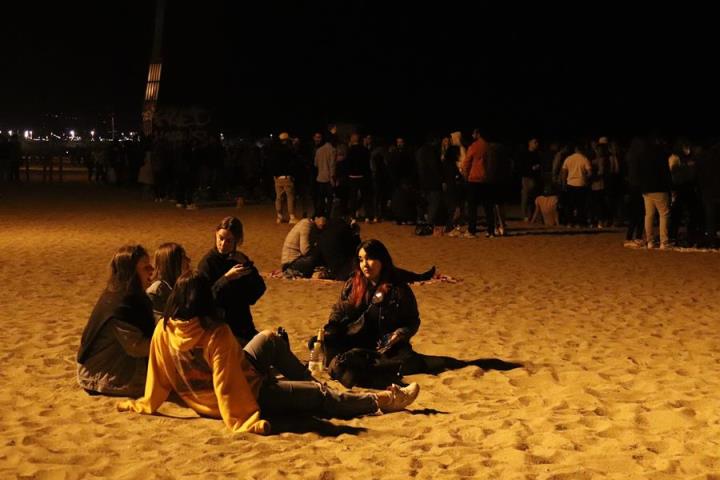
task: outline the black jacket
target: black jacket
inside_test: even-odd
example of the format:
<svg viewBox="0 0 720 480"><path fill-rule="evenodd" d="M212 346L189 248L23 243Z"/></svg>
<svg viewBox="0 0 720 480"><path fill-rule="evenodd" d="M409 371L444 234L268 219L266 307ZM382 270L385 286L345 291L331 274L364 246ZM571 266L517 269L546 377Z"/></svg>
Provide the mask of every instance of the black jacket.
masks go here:
<svg viewBox="0 0 720 480"><path fill-rule="evenodd" d="M353 324L360 327L358 332L353 336L355 345L347 345L352 348L358 347L363 348L375 349L379 342L385 341L394 332L399 331L405 339L405 343L409 343L409 339L417 333L420 325L420 320L415 297L410 287L406 284L398 283L392 285L380 302L373 304L372 299L374 291L368 292L368 297L357 307L349 301L352 291L352 279L347 281L342 291L339 301L333 306L326 330L344 331ZM362 323L361 327L357 322Z"/></svg>
<svg viewBox="0 0 720 480"><path fill-rule="evenodd" d="M119 292L111 292L105 289L96 303L81 338L81 342L77 356L78 363L84 363L88 352L100 330L112 318L138 327L146 338L151 339L155 325L151 300L144 292L133 293Z"/></svg>
<svg viewBox="0 0 720 480"><path fill-rule="evenodd" d="M253 266L252 273L234 280L225 279L224 275L231 267L239 263L249 262L249 258L241 252L237 252L235 258L230 258L219 253L215 247L203 257L198 266L198 271L210 280L214 297L218 308L224 313L224 320L229 325L235 336L247 340L252 339L258 332L254 325L250 309L265 292L266 286L257 269Z"/></svg>

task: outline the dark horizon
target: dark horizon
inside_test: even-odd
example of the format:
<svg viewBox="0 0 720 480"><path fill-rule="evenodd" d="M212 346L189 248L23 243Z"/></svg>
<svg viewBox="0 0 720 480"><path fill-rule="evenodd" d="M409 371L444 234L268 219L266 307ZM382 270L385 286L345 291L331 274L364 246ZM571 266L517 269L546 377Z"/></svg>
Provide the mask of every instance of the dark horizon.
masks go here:
<svg viewBox="0 0 720 480"><path fill-rule="evenodd" d="M519 139L529 135L554 138L581 135L626 135L653 129L669 133L709 137L718 134L711 120L720 106L715 86L720 79L711 66L714 41L709 14L657 8L651 14L599 3L583 12L541 10L524 6L515 13L484 4L471 6L454 2L433 6L352 1L341 4L320 1L308 5L280 2L265 3L211 2L200 7L169 3L165 23L160 105L201 105L214 111L217 125L226 131L259 134L288 130L306 135L330 122L356 123L374 132L416 136L482 126L492 136ZM139 123L154 25L154 2L131 1L112 8L89 2L76 2L73 7L48 5L36 11L27 6L7 7L12 27L4 32L6 76L0 94L0 121L37 118L50 111L102 117L114 112L119 120Z"/></svg>

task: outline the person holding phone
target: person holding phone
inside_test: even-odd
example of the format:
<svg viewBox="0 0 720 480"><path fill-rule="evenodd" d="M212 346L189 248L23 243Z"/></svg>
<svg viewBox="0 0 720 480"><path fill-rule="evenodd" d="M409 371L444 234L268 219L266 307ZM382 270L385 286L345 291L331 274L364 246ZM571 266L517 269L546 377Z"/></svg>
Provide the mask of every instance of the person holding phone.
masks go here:
<svg viewBox="0 0 720 480"><path fill-rule="evenodd" d="M256 303L264 293L266 289L265 283L250 258L237 249L244 241L243 226L237 217L227 216L217 225L215 233L215 245L201 260L198 265L198 271L211 282L213 295L217 305L223 315L224 320L229 326L243 346L258 333L253 321L250 307Z"/></svg>

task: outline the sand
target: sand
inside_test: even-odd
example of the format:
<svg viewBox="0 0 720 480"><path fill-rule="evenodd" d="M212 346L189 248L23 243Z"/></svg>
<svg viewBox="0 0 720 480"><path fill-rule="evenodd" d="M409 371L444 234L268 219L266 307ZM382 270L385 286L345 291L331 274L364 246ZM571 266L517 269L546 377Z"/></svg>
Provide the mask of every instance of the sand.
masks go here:
<svg viewBox="0 0 720 480"><path fill-rule="evenodd" d="M212 246L214 226L225 215L236 214L245 222L246 242L243 249L266 274L278 267L281 245L289 226L275 224L271 205L189 211L141 200L138 192L82 184L32 185L0 189L0 307L4 336L0 374L0 478L74 479L87 478L270 478L369 479L373 478L674 479L720 479L720 284L720 254L649 251L622 248L623 233L609 230L598 234L548 235L539 230L507 238L478 239L415 237L412 228L385 223L363 226L363 238L377 237L386 243L399 266L422 271L432 264L461 283L432 283L415 287L423 324L413 343L419 352L466 358L493 358L524 363L526 367L503 372L470 367L433 376L418 374L407 379L421 384L422 392L408 412L342 421L308 420L275 424L275 436L231 435L219 420L199 418L190 410L170 403L163 407L164 417L115 412L115 399L88 396L75 384L75 356L82 329L108 275L108 262L118 245L137 241L151 250L166 240L183 244L195 263ZM267 279L268 291L252 310L259 329L284 325L299 356L306 359L305 339L324 323L341 287L339 283Z"/></svg>

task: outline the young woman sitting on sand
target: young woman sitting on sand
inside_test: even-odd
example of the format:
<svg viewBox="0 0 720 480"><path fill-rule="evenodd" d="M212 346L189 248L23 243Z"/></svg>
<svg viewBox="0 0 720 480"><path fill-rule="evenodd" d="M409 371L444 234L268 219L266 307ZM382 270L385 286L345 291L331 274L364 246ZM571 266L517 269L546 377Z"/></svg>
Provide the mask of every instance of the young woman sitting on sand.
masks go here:
<svg viewBox="0 0 720 480"><path fill-rule="evenodd" d="M201 415L222 419L232 431L265 434L269 433L269 425L259 414L307 414L347 418L379 412L392 412L401 410L414 401L420 390L416 383L403 388L394 385L388 390L377 393L339 393L313 380L309 371L292 353L287 342L281 337L269 331L264 331L256 336L242 349L228 325L218 320L209 283L205 277L195 272L187 272L178 280L169 299L163 321L157 323L152 339L145 395L137 401L125 401L118 404L118 410L150 414L156 411L172 391L176 392L188 406ZM272 366L287 379L279 380L269 372Z"/></svg>
<svg viewBox="0 0 720 480"><path fill-rule="evenodd" d="M230 327L234 335L240 339L243 344L250 340L258 333L253 322L250 306L255 304L260 297L265 293L266 286L257 269L249 258L237 249L243 242L243 226L240 220L235 217L225 217L216 228L215 237L215 246L203 257L198 266L199 271L210 280L214 297L218 306L224 314L224 320Z"/></svg>
<svg viewBox="0 0 720 480"><path fill-rule="evenodd" d="M422 355L413 350L409 341L419 330L420 320L415 296L394 265L388 250L379 240L371 239L361 243L358 248L355 272L343 287L339 301L333 306L329 321L324 328L328 363L337 355L356 349L372 353L376 363L384 371L393 371L400 374L430 373L435 374L445 370L466 367L468 362L448 357ZM377 383L380 379L357 381L339 378L347 386L358 385L372 387L384 386ZM364 377L367 372L351 372L345 372L357 378Z"/></svg>
<svg viewBox="0 0 720 480"><path fill-rule="evenodd" d="M178 278L190 268L190 259L187 255L185 250L180 244L170 242L160 245L154 253L153 258L154 273L152 278L153 282L146 291L152 302L156 322L162 318L168 298Z"/></svg>
<svg viewBox="0 0 720 480"><path fill-rule="evenodd" d="M77 376L79 384L89 393L97 394L137 397L142 395L144 389L150 341L154 326L152 304L144 290L150 285L153 272L147 253L141 245L127 245L120 248L112 258L110 279L95 306L83 332L77 358L78 365Z"/></svg>

